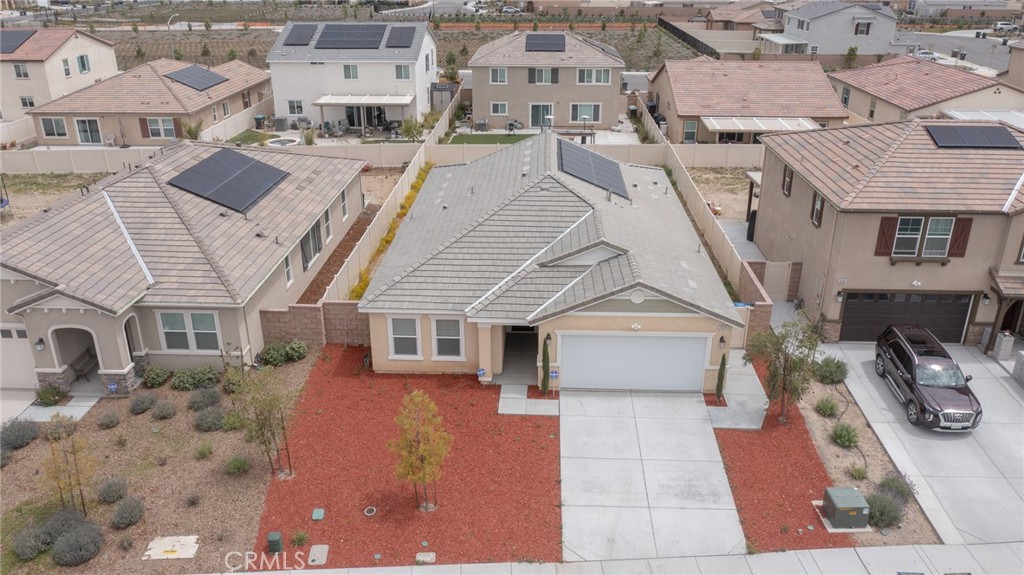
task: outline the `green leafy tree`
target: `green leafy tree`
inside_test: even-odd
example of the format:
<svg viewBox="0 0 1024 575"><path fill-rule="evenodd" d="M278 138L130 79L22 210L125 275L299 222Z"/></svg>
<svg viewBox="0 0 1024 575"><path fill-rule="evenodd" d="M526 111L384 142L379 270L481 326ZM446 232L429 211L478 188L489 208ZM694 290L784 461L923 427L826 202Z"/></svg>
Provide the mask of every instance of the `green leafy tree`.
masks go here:
<svg viewBox="0 0 1024 575"><path fill-rule="evenodd" d="M247 52L247 58L250 62L251 63L257 56L257 52L255 47L250 47Z"/></svg>
<svg viewBox="0 0 1024 575"><path fill-rule="evenodd" d="M787 409L789 400L798 401L805 392L813 375L814 358L820 341L817 331L805 318L783 324L778 330L759 333L751 337L744 359L744 363L765 362L767 369L767 385L769 398L781 400L780 423L788 424Z"/></svg>
<svg viewBox="0 0 1024 575"><path fill-rule="evenodd" d="M261 447L268 459L272 472L281 475L291 475L292 469L286 431L287 422L295 402L295 393L284 387L282 380L273 368L265 367L259 370L248 370L237 384L237 390L233 396L236 407L242 416L246 439L254 442Z"/></svg>
<svg viewBox="0 0 1024 575"><path fill-rule="evenodd" d="M423 131L423 125L415 117L411 117L404 120L400 128L400 132L404 138L414 142L419 141Z"/></svg>
<svg viewBox="0 0 1024 575"><path fill-rule="evenodd" d="M389 448L398 456L399 461L396 472L398 479L412 482L416 495L416 501L420 509L427 511L435 510L438 504L437 483L441 475L441 467L450 451L453 437L442 428L442 417L438 415L436 406L426 393L420 390L415 390L404 397L400 411L395 421L399 429L399 439L389 443Z"/></svg>
<svg viewBox="0 0 1024 575"><path fill-rule="evenodd" d="M210 31L212 28L212 24L210 20L206 18L203 23L204 27L206 31Z"/></svg>
<svg viewBox="0 0 1024 575"><path fill-rule="evenodd" d="M445 66L448 68L454 68L457 62L457 58L455 53L449 50L445 56Z"/></svg>
<svg viewBox="0 0 1024 575"><path fill-rule="evenodd" d="M140 61L144 61L146 57L146 52L142 49L141 45L138 45L136 50L135 53L135 58Z"/></svg>
<svg viewBox="0 0 1024 575"><path fill-rule="evenodd" d="M855 46L850 46L844 58L845 66L847 68L851 68L855 62L857 58L858 54L858 48Z"/></svg>
<svg viewBox="0 0 1024 575"><path fill-rule="evenodd" d="M757 61L761 59L762 55L762 51L760 47L756 47L753 51L751 56L753 61Z"/></svg>
<svg viewBox="0 0 1024 575"><path fill-rule="evenodd" d="M205 57L209 57L211 56L211 52L207 44L204 43L201 50L201 56Z"/></svg>
<svg viewBox="0 0 1024 575"><path fill-rule="evenodd" d="M542 355L542 368L541 389L542 393L547 394L549 389L550 381L550 362L549 341L546 337L543 342Z"/></svg>
<svg viewBox="0 0 1024 575"><path fill-rule="evenodd" d="M198 141L202 132L203 120L201 119L194 124L190 124L186 122L182 123L183 132L188 139L194 141Z"/></svg>
<svg viewBox="0 0 1024 575"><path fill-rule="evenodd" d="M229 61L232 61L237 59L237 55L236 50L232 49L228 51L227 57Z"/></svg>
<svg viewBox="0 0 1024 575"><path fill-rule="evenodd" d="M469 55L469 50L466 44L464 43L463 43L460 49L460 55L465 58Z"/></svg>
<svg viewBox="0 0 1024 575"><path fill-rule="evenodd" d="M183 59L183 54L181 50L177 48L175 48L173 52L173 59L179 61Z"/></svg>

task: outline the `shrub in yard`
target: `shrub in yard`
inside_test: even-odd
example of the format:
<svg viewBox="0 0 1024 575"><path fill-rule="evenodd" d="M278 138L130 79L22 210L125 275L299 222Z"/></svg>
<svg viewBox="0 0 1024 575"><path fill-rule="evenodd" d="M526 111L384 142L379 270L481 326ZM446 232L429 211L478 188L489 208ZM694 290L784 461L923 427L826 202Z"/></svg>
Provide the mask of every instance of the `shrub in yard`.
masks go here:
<svg viewBox="0 0 1024 575"><path fill-rule="evenodd" d="M891 527L899 524L902 519L904 508L903 502L891 494L880 491L868 495L865 499L869 507L869 525L876 527Z"/></svg>
<svg viewBox="0 0 1024 575"><path fill-rule="evenodd" d="M838 405L832 397L826 396L818 401L815 406L815 411L821 416L829 418L835 417L838 413Z"/></svg>
<svg viewBox="0 0 1024 575"><path fill-rule="evenodd" d="M174 403L169 401L163 400L165 401L158 401L153 408L153 418L157 420L166 420L172 418L176 413L176 407Z"/></svg>
<svg viewBox="0 0 1024 575"><path fill-rule="evenodd" d="M222 408L218 406L210 406L196 413L194 423L196 429L202 432L211 432L221 430L223 426L224 417L224 413Z"/></svg>
<svg viewBox="0 0 1024 575"><path fill-rule="evenodd" d="M201 497L198 493L193 493L188 496L185 501L185 507L194 507L198 505L201 501Z"/></svg>
<svg viewBox="0 0 1024 575"><path fill-rule="evenodd" d="M12 451L4 447L5 448L0 448L0 468L6 467L10 462L12 458Z"/></svg>
<svg viewBox="0 0 1024 575"><path fill-rule="evenodd" d="M118 502L126 495L128 487L126 480L119 477L115 477L107 480L100 485L97 491L97 499L102 503L112 504Z"/></svg>
<svg viewBox="0 0 1024 575"><path fill-rule="evenodd" d="M51 546L59 537L69 532L74 528L86 522L85 518L80 511L74 508L61 508L49 515L46 519L40 526L40 535L45 546Z"/></svg>
<svg viewBox="0 0 1024 575"><path fill-rule="evenodd" d="M843 423L839 423L834 428L831 436L834 443L843 448L851 448L857 445L859 439L857 429L849 424Z"/></svg>
<svg viewBox="0 0 1024 575"><path fill-rule="evenodd" d="M879 482L878 487L878 492L885 492L890 494L904 502L908 501L913 497L916 492L916 487L910 479L906 476L897 472L888 475Z"/></svg>
<svg viewBox="0 0 1024 575"><path fill-rule="evenodd" d="M145 387L154 388L164 385L170 375L169 371L163 367L158 365L150 365L145 371L143 377Z"/></svg>
<svg viewBox="0 0 1024 575"><path fill-rule="evenodd" d="M120 418L116 412L112 411L106 411L99 416L97 423L98 427L102 429L111 429L117 427L120 423Z"/></svg>
<svg viewBox="0 0 1024 575"><path fill-rule="evenodd" d="M233 367L228 367L225 372L222 387L224 393L229 395L234 393L238 390L244 379L245 373L241 368Z"/></svg>
<svg viewBox="0 0 1024 575"><path fill-rule="evenodd" d="M196 449L194 455L197 460L204 460L208 458L212 455L213 451L213 447L211 443L207 441L203 441Z"/></svg>
<svg viewBox="0 0 1024 575"><path fill-rule="evenodd" d="M307 345L302 341L296 339L286 345L286 357L289 362L293 362L298 361L306 357L308 350Z"/></svg>
<svg viewBox="0 0 1024 575"><path fill-rule="evenodd" d="M273 342L266 345L259 355L260 362L264 365L278 367L283 365L289 361L288 346L289 344L285 342Z"/></svg>
<svg viewBox="0 0 1024 575"><path fill-rule="evenodd" d="M0 427L0 447L12 450L20 449L26 446L38 436L38 428L36 423L18 419L12 419L5 422Z"/></svg>
<svg viewBox="0 0 1024 575"><path fill-rule="evenodd" d="M292 539L292 545L296 547L301 547L305 546L308 541L308 534L303 531L299 531L294 533Z"/></svg>
<svg viewBox="0 0 1024 575"><path fill-rule="evenodd" d="M171 381L171 387L176 390L181 391L189 391L202 388L211 388L216 386L220 379L220 375L212 365L205 364L198 367L191 369L180 370L175 373Z"/></svg>
<svg viewBox="0 0 1024 575"><path fill-rule="evenodd" d="M157 402L157 397L155 394L148 392L143 392L133 396L130 401L129 408L129 412L134 415L139 415L151 409Z"/></svg>
<svg viewBox="0 0 1024 575"><path fill-rule="evenodd" d="M67 392L52 384L40 387L37 391L36 396L36 402L41 405L49 407L59 404L63 399L67 397Z"/></svg>
<svg viewBox="0 0 1024 575"><path fill-rule="evenodd" d="M47 546L44 541L41 531L37 526L32 525L19 532L13 539L13 549L16 556L23 561L30 561L46 550Z"/></svg>
<svg viewBox="0 0 1024 575"><path fill-rule="evenodd" d="M125 529L137 523L142 518L144 510L144 505L139 499L130 496L121 500L118 504L116 508L111 521L111 525L114 529L121 530Z"/></svg>
<svg viewBox="0 0 1024 575"><path fill-rule="evenodd" d="M822 383L828 385L834 385L844 381L848 374L848 365L845 361L833 356L826 356L816 363L814 369L814 376Z"/></svg>
<svg viewBox="0 0 1024 575"><path fill-rule="evenodd" d="M848 471L850 477L855 480L862 480L866 479L868 475L866 468L859 466L855 465L851 465Z"/></svg>
<svg viewBox="0 0 1024 575"><path fill-rule="evenodd" d="M230 410L225 414L222 426L223 431L233 431L243 429L245 425L245 420L239 411L235 410Z"/></svg>
<svg viewBox="0 0 1024 575"><path fill-rule="evenodd" d="M234 477L244 475L249 471L251 464L248 457L244 456L234 456L226 461L224 468L226 474Z"/></svg>
<svg viewBox="0 0 1024 575"><path fill-rule="evenodd" d="M209 407L217 405L221 402L221 393L215 389L208 388L192 390L187 403L188 410L196 412L201 411Z"/></svg>
<svg viewBox="0 0 1024 575"><path fill-rule="evenodd" d="M134 546L133 538L129 535L124 535L119 541L118 546L121 550L126 551L130 551Z"/></svg>
<svg viewBox="0 0 1024 575"><path fill-rule="evenodd" d="M77 421L69 417L58 417L44 424L46 431L46 437L52 441L58 441L64 438L69 437L74 434L77 428Z"/></svg>
<svg viewBox="0 0 1024 575"><path fill-rule="evenodd" d="M103 542L103 536L99 526L91 522L85 522L76 526L58 538L53 544L51 554L55 563L61 566L75 566L86 562L98 555Z"/></svg>

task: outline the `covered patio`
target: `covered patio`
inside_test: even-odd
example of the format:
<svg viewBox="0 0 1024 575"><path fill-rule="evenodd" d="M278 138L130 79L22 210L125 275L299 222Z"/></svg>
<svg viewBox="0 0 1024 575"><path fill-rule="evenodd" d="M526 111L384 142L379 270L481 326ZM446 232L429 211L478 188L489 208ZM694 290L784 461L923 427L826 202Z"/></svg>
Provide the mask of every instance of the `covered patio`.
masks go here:
<svg viewBox="0 0 1024 575"><path fill-rule="evenodd" d="M352 130L367 135L370 129L386 131L394 130L409 116L408 109L415 99L415 95L323 95L312 103L320 110L319 127L331 134L339 134Z"/></svg>
<svg viewBox="0 0 1024 575"><path fill-rule="evenodd" d="M701 117L701 122L704 128L712 134L714 140L718 143L743 143L756 144L758 136L764 133L783 131L800 131L820 128L819 124L810 118L747 117Z"/></svg>
<svg viewBox="0 0 1024 575"><path fill-rule="evenodd" d="M806 53L808 42L797 37L782 33L774 33L772 34L760 34L756 37L761 41L762 52L768 54L787 54L792 53L801 54Z"/></svg>

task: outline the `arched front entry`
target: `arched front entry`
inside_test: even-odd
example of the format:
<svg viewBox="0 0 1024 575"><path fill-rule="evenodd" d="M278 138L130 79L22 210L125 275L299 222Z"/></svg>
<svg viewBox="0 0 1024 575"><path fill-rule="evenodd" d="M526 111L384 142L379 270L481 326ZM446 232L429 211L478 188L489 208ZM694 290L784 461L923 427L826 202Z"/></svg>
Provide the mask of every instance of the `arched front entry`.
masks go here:
<svg viewBox="0 0 1024 575"><path fill-rule="evenodd" d="M99 352L95 333L90 329L78 326L54 326L49 333L51 349L54 356L55 366L60 367L67 366L68 368L64 375L66 386L70 385L71 395L91 394L104 395L104 387L98 371L103 368L103 362Z"/></svg>

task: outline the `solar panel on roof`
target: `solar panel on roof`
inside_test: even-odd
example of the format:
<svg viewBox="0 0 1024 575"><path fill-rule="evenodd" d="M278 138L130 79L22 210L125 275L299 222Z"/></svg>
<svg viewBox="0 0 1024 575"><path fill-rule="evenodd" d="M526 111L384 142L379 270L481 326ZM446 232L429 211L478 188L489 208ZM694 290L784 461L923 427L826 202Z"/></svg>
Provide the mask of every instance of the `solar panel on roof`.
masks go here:
<svg viewBox="0 0 1024 575"><path fill-rule="evenodd" d="M353 25L327 24L323 29L314 47L318 49L376 49L380 47L387 25Z"/></svg>
<svg viewBox="0 0 1024 575"><path fill-rule="evenodd" d="M565 52L565 36L561 34L526 34L526 51L531 52Z"/></svg>
<svg viewBox="0 0 1024 575"><path fill-rule="evenodd" d="M317 28L317 24L295 24L291 29L284 42L284 46L307 46L315 33Z"/></svg>
<svg viewBox="0 0 1024 575"><path fill-rule="evenodd" d="M408 26L391 27L386 43L386 47L393 48L406 48L411 47L415 34L416 28Z"/></svg>
<svg viewBox="0 0 1024 575"><path fill-rule="evenodd" d="M934 125L925 127L938 148L968 148L1021 149L1021 145L1009 130L1003 126L982 126Z"/></svg>
<svg viewBox="0 0 1024 575"><path fill-rule="evenodd" d="M219 84L227 81L227 78L198 65L192 65L185 68L165 74L165 76L192 88L198 91L204 91Z"/></svg>
<svg viewBox="0 0 1024 575"><path fill-rule="evenodd" d="M14 52L36 32L33 30L19 30L9 31L5 30L0 36L0 53L9 54Z"/></svg>
<svg viewBox="0 0 1024 575"><path fill-rule="evenodd" d="M222 149L172 178L168 184L239 212L244 212L290 173L284 171L229 149Z"/></svg>
<svg viewBox="0 0 1024 575"><path fill-rule="evenodd" d="M565 140L559 139L558 144L558 150L559 168L564 172L624 198L629 200L629 195L625 184L620 165L615 161L600 155L588 149Z"/></svg>

